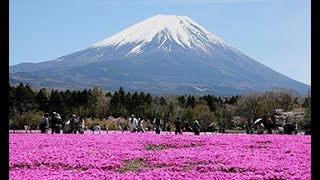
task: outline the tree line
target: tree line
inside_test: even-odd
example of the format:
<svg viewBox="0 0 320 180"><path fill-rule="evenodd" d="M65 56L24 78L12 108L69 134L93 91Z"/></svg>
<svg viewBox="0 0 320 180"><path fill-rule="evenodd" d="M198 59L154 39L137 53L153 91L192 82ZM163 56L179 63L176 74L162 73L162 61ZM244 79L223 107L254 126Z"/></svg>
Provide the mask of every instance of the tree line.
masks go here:
<svg viewBox="0 0 320 180"><path fill-rule="evenodd" d="M311 95L302 97L297 95L293 90L287 89L277 89L263 93L252 93L227 97L211 95L196 96L192 95L168 96L152 96L151 94L142 92L127 92L121 87L117 90L113 92L108 92L100 87L94 87L93 89L75 90L47 90L46 88L38 89L32 89L29 84L20 83L17 87L9 85L9 128L23 129L24 125L35 128L39 125L39 120L45 112L58 112L63 119L69 119L73 113L81 117L101 120L110 116L127 118L132 114L145 119L153 119L157 117L161 118L164 124L172 124L177 117L181 118L186 126L191 125L195 119L199 120L203 128L207 127L211 124L218 126L222 126L228 129L238 127L250 126L254 120L260 117L273 116L275 109L282 109L285 111L289 111L295 108L302 108L305 113L303 120L299 124L301 128L306 128L311 122Z"/></svg>

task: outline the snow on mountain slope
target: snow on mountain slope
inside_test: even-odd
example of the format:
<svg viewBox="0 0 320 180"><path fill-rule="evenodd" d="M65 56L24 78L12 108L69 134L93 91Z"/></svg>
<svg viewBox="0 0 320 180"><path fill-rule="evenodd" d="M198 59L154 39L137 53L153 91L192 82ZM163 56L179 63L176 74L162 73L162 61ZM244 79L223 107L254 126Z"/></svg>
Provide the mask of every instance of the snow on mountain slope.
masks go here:
<svg viewBox="0 0 320 180"><path fill-rule="evenodd" d="M134 25L118 33L111 37L94 44L91 48L101 48L109 46L112 47L116 47L116 49L128 44L132 44L133 48L127 54L136 53L143 53L143 47L149 45L147 44L153 41L159 45L154 49L165 49L168 51L173 51L172 46L174 42L185 49L191 49L206 53L213 53L212 45L223 47L230 47L224 41L220 39L186 16L164 15L157 15L152 17ZM165 43L168 41L170 43Z"/></svg>

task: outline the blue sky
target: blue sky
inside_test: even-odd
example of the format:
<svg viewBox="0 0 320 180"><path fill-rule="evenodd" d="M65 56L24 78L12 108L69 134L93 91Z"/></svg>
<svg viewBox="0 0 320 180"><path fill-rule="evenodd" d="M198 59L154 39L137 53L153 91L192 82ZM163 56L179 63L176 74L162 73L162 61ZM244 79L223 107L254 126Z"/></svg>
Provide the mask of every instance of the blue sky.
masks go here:
<svg viewBox="0 0 320 180"><path fill-rule="evenodd" d="M232 46L259 62L291 78L310 85L311 81L311 0L305 0L119 0L115 1L97 0L9 0L9 66L24 62L39 62L51 60L88 47L97 42L113 35L128 27L157 14L167 14L188 16L208 30Z"/></svg>

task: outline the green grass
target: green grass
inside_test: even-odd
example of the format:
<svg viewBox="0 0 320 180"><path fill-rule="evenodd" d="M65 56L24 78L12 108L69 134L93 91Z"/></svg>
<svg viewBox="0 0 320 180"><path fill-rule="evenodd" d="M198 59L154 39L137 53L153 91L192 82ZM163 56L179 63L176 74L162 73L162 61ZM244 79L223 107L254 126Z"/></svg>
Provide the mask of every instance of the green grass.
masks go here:
<svg viewBox="0 0 320 180"><path fill-rule="evenodd" d="M171 148L171 147L163 145L148 145L144 147L146 148L144 149L149 150L162 150L166 149Z"/></svg>
<svg viewBox="0 0 320 180"><path fill-rule="evenodd" d="M141 159L132 159L134 160L125 161L125 166L118 171L121 173L123 173L129 171L136 172L144 163L145 162Z"/></svg>
<svg viewBox="0 0 320 180"><path fill-rule="evenodd" d="M244 129L226 129L225 132L228 133L246 133L246 130Z"/></svg>

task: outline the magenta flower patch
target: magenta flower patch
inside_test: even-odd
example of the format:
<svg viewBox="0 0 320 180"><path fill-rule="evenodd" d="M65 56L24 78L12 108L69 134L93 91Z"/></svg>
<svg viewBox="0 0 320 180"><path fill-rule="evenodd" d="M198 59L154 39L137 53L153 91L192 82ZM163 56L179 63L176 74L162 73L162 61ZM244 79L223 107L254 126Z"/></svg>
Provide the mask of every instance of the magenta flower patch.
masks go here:
<svg viewBox="0 0 320 180"><path fill-rule="evenodd" d="M295 135L221 135L217 134L196 136L192 135L159 135L148 133L126 134L86 134L82 135L76 134L59 134L55 135L45 134L9 134L9 179L16 179L140 179L235 179L311 179L311 136Z"/></svg>

